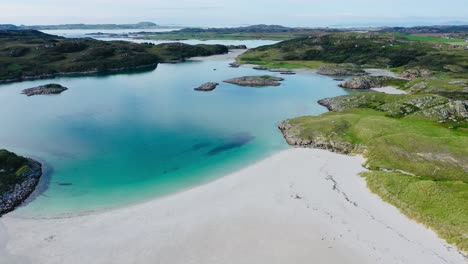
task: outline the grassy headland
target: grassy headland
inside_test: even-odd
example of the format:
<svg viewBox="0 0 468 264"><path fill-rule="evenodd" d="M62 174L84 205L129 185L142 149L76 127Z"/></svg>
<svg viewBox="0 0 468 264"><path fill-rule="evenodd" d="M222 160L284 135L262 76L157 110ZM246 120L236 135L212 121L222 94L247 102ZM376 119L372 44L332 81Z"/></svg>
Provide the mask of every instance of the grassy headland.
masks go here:
<svg viewBox="0 0 468 264"><path fill-rule="evenodd" d="M282 123L280 127L290 144L320 148L348 154L362 154L367 158L366 166L370 171L363 174L370 189L388 202L396 206L405 214L430 227L449 242L454 244L464 251L468 250L468 122L467 105L460 101L454 101L438 95L391 95L380 93L362 93L321 100L322 104L334 111L318 116L309 116L290 119Z"/></svg>
<svg viewBox="0 0 468 264"><path fill-rule="evenodd" d="M228 51L227 47L220 45L191 45L176 43L156 45L150 44L141 44L119 41L106 42L87 38L79 39L69 39L47 34L32 30L0 30L0 82L17 81L26 79L43 78L69 74L84 74L121 71L135 69L155 68L158 63L180 61L192 56L204 56L224 53Z"/></svg>

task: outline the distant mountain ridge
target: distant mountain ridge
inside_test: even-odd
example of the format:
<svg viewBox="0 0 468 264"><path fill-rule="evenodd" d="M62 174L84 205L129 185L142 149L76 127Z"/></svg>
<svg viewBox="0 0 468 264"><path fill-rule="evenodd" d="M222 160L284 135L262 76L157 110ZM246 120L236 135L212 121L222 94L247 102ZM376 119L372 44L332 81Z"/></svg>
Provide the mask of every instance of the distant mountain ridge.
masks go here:
<svg viewBox="0 0 468 264"><path fill-rule="evenodd" d="M23 30L27 29L40 30L63 30L86 29L148 29L157 28L158 25L152 22L141 22L133 24L81 24L83 23L77 24L71 24L49 25L22 25L18 26L11 24L0 24L0 30Z"/></svg>

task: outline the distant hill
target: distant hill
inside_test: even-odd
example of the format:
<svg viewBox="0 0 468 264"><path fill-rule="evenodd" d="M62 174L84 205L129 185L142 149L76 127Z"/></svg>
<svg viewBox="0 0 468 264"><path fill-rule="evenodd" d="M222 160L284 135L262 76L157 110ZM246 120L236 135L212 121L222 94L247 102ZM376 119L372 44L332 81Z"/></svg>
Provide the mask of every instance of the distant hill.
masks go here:
<svg viewBox="0 0 468 264"><path fill-rule="evenodd" d="M293 27L295 28L280 26L282 25L268 25L260 24L258 25L254 25L242 27L222 28L185 28L178 31L180 33L204 33L208 32L213 33L221 33L225 34L238 33L281 33L302 32L312 32L321 31L332 32L336 32L341 31L337 29L323 28L305 28Z"/></svg>
<svg viewBox="0 0 468 264"><path fill-rule="evenodd" d="M437 26L427 26L405 27L387 27L380 30L378 31L381 32L403 33L410 34L438 34L461 33L468 33L468 25L461 25L457 26L453 25L441 25Z"/></svg>
<svg viewBox="0 0 468 264"><path fill-rule="evenodd" d="M28 29L37 30L63 30L86 29L108 29L106 30L113 29L148 29L157 28L158 26L157 24L150 22L140 22L135 24L71 24L49 25L24 25L18 26L10 24L0 24L0 30L24 30Z"/></svg>

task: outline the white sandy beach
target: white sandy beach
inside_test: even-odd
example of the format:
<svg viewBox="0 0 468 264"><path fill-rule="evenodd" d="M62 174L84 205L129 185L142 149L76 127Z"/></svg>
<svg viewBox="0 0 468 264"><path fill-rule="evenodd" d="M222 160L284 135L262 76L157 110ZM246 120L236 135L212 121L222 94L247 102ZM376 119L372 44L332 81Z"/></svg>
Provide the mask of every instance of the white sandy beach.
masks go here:
<svg viewBox="0 0 468 264"><path fill-rule="evenodd" d="M263 263L340 263L402 263L415 264L466 263L466 259L427 228L408 219L392 206L385 203L366 188L364 180L356 174L363 171L361 157L350 157L314 149L289 149L232 174L207 184L163 198L124 208L84 216L60 219L32 219L16 218L14 213L0 218L0 264L25 263L69 264L78 263L151 263L186 264Z"/></svg>

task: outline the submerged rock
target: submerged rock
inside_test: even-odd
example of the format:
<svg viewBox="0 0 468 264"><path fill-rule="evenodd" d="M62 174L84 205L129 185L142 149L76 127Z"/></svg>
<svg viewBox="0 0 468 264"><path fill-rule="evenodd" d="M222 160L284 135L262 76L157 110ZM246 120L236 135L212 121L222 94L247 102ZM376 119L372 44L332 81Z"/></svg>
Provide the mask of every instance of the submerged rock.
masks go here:
<svg viewBox="0 0 468 264"><path fill-rule="evenodd" d="M28 96L41 95L46 95L59 94L68 89L59 84L48 84L44 85L31 88L25 89L21 92L24 94Z"/></svg>
<svg viewBox="0 0 468 264"><path fill-rule="evenodd" d="M238 85L243 86L259 87L266 86L279 86L284 79L282 78L266 75L262 76L247 76L236 78L225 80L224 82Z"/></svg>
<svg viewBox="0 0 468 264"><path fill-rule="evenodd" d="M211 91L215 89L219 84L219 83L212 82L208 82L196 88L194 88L194 90L199 91Z"/></svg>

